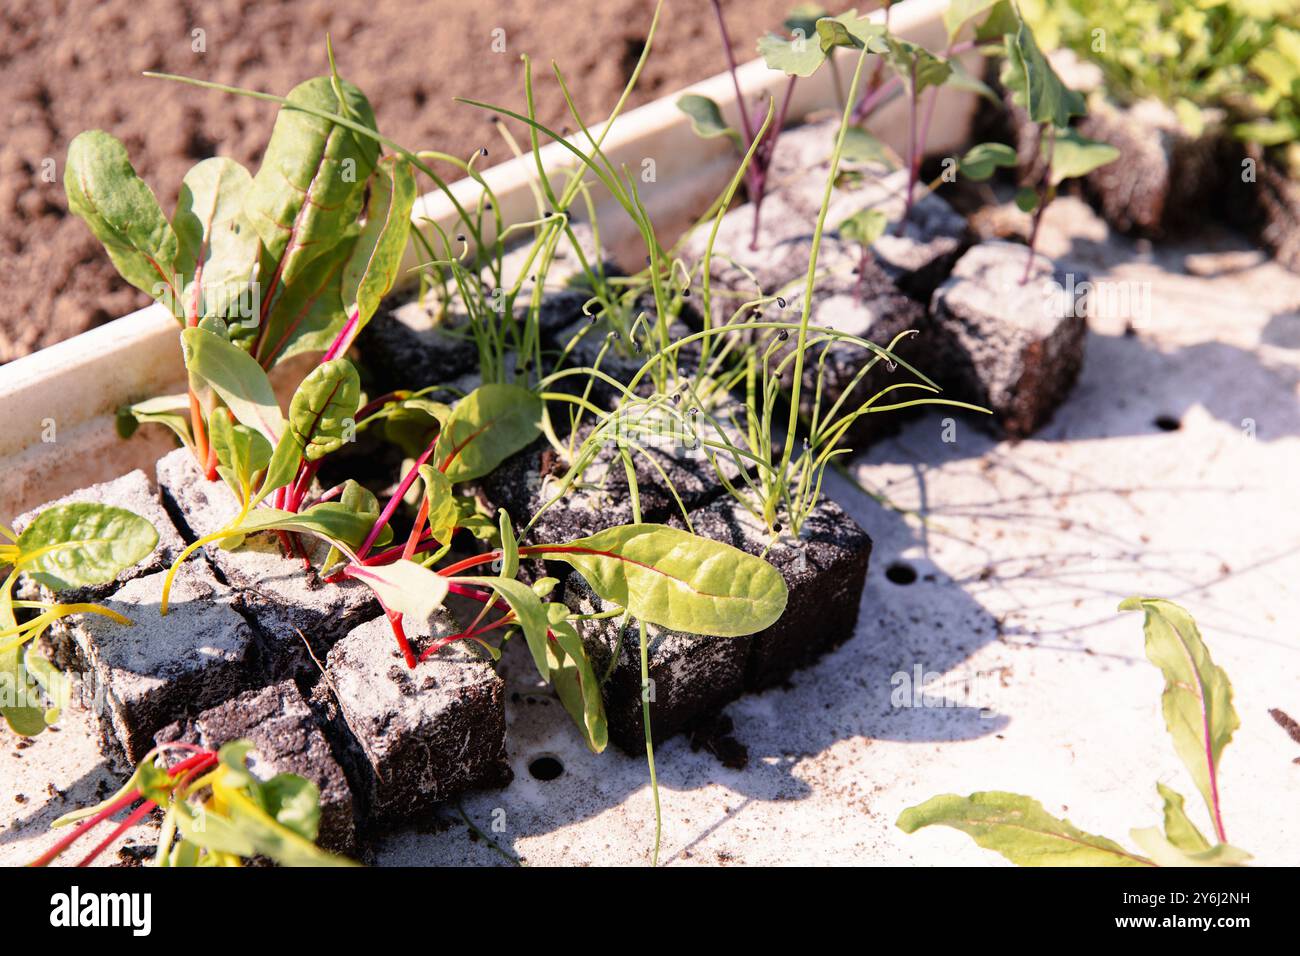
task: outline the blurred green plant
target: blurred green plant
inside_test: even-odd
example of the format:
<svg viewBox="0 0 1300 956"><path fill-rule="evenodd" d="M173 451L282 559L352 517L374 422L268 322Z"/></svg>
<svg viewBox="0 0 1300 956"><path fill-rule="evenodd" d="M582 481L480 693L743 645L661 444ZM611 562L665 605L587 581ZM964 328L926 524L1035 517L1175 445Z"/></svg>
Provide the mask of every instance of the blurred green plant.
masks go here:
<svg viewBox="0 0 1300 956"><path fill-rule="evenodd" d="M1102 69L1108 94L1122 105L1153 97L1173 108L1188 131L1197 135L1206 125L1205 109L1223 108L1232 132L1241 140L1266 148L1281 147L1293 173L1300 165L1300 9L1292 0L1026 0L1020 7L1046 49L1067 48Z"/></svg>

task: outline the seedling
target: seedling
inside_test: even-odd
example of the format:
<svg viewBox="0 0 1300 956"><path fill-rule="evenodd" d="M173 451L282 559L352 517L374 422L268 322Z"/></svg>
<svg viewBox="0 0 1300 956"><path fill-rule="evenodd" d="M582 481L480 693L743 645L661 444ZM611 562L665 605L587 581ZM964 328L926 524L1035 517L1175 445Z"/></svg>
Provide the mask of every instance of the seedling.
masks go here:
<svg viewBox="0 0 1300 956"><path fill-rule="evenodd" d="M1021 283L1028 282L1044 208L1055 198L1058 186L1066 179L1080 177L1118 158L1119 152L1114 146L1085 138L1070 128L1071 118L1085 114L1086 105L1082 95L1066 87L1040 50L1028 25L1017 17L1016 30L1004 35L1005 59L1000 80L1010 92L1015 103L1025 109L1029 120L1040 127L1039 147L1044 169L1037 185L1023 187L1016 195L1017 207L1034 215L1028 243L1029 251Z"/></svg>
<svg viewBox="0 0 1300 956"><path fill-rule="evenodd" d="M246 739L228 742L215 752L192 744L173 743L157 747L146 756L120 792L97 805L62 816L51 825L56 829L76 824L72 831L29 865L46 866L68 851L76 841L125 810L131 811L76 864L87 867L130 828L161 810L163 822L153 864L160 867L233 866L262 857L284 866L349 866L351 861L315 847L320 819L319 791L315 783L293 774L282 773L262 781L246 765L253 744Z"/></svg>
<svg viewBox="0 0 1300 956"><path fill-rule="evenodd" d="M1171 107L1192 137L1210 128L1212 111L1226 111L1226 124L1237 138L1286 157L1297 152L1290 146L1300 141L1300 113L1294 91L1300 76L1300 18L1291 4L1205 3L1188 0L1135 4L1117 0L1060 0L1026 6L1026 16L1042 36L1058 38L1059 45L1102 67L1107 93L1125 106L1152 96ZM1106 23L1106 41L1098 44L1093 25ZM1291 171L1300 168L1292 158Z"/></svg>
<svg viewBox="0 0 1300 956"><path fill-rule="evenodd" d="M16 734L32 737L56 722L71 692L70 682L40 650L40 638L55 621L73 614L97 614L129 627L132 622L121 614L92 603L62 603L13 599L14 587L22 574L55 591L106 584L151 553L158 542L158 534L149 521L125 509L94 503L74 503L46 508L19 534L0 526L0 564L10 568L0 587L0 711Z"/></svg>
<svg viewBox="0 0 1300 956"><path fill-rule="evenodd" d="M757 249L761 220L761 209L766 190L769 170L779 136L784 127L786 116L797 78L795 74L791 74L781 99L781 105L774 125L763 124L766 132L759 130L761 112L751 114L741 90L730 35L718 0L711 1L734 90L741 126L740 132L727 125L715 100L699 94L685 94L677 100L677 107L691 118L693 131L703 138L728 137L742 156L757 146L746 172L746 189L754 210L750 248ZM786 44L800 50L808 44L816 21L824 12L819 7L801 6L795 9L782 25L791 35L788 41L783 37L770 36L760 41L760 52L765 43Z"/></svg>
<svg viewBox="0 0 1300 956"><path fill-rule="evenodd" d="M1050 815L1037 801L1025 796L997 791L935 797L902 813L896 824L908 834L929 825L944 825L966 832L978 844L1021 866L1222 866L1243 864L1251 856L1227 842L1218 785L1221 755L1240 723L1232 702L1232 689L1226 673L1214 663L1189 612L1164 599L1132 597L1120 604L1120 611L1143 610L1146 654L1166 678L1160 705L1176 751L1201 795L1211 822L1213 838L1207 838L1186 813L1182 795L1160 782L1155 785L1163 803L1163 833L1158 827L1136 828L1129 833L1141 852L1130 851L1114 841L1079 830L1067 821Z"/></svg>
<svg viewBox="0 0 1300 956"><path fill-rule="evenodd" d="M339 113L361 130L375 130L373 113L363 93L334 74L302 83L288 95L256 177L228 157L201 161L185 176L174 216L168 221L149 187L135 174L122 144L104 131L83 132L70 145L66 183L70 210L83 218L108 251L122 277L166 306L184 329L216 329L264 370L296 353L325 350L328 359L346 350L392 284L407 235L416 182L409 166L401 157L380 161L376 140L321 118L320 112ZM218 458L206 432L204 401L192 384L187 394L123 409L118 422L125 435L143 420L163 423L191 448L210 479L215 478Z"/></svg>

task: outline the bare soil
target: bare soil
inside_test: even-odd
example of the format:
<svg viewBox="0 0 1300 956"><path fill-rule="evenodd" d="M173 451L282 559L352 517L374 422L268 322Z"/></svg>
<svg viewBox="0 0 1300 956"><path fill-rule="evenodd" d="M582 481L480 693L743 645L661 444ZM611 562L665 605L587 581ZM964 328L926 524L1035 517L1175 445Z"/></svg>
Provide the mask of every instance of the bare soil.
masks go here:
<svg viewBox="0 0 1300 956"><path fill-rule="evenodd" d="M100 127L123 139L137 168L170 212L184 171L201 158L225 154L255 169L275 118L275 105L143 78L142 70L171 72L282 94L302 80L326 71L325 34L332 35L341 72L370 95L383 132L410 148L431 148L465 156L484 144L499 158L505 150L484 112L451 102L456 95L516 106L523 102L521 53L534 58L540 119L561 128L570 121L549 65L553 58L563 67L580 111L589 119L604 118L634 67L653 13L652 0L558 0L552 3L448 0L302 0L273 4L251 0L58 0L48 3L10 3L0 13L0 80L11 104L0 142L0 285L9 297L0 316L0 363L8 361L146 305L149 299L118 279L104 252L80 220L68 216L61 174L68 144L80 130ZM631 105L636 105L726 68L711 7L702 0L668 0L650 61ZM729 0L723 4L739 61L751 58L758 35L779 26L791 0ZM504 30L505 51L492 49L499 30Z"/></svg>

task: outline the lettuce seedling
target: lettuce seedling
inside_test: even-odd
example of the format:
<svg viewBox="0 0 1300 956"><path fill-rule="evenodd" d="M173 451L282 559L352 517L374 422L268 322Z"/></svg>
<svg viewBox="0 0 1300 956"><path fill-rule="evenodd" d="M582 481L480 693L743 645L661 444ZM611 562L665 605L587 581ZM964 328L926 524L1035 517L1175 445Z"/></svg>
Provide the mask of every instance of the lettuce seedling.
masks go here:
<svg viewBox="0 0 1300 956"><path fill-rule="evenodd" d="M1006 792L982 792L963 797L953 794L938 796L902 812L896 824L908 834L926 826L945 825L967 833L982 847L994 850L1017 865L1132 866L1219 866L1243 864L1251 855L1227 843L1218 785L1221 755L1240 723L1232 701L1232 687L1225 672L1214 663L1191 615L1177 604L1161 599L1132 597L1121 603L1120 611L1144 611L1145 650L1148 658L1166 678L1160 706L1175 749L1205 803L1214 839L1207 838L1186 813L1183 796L1163 783L1155 784L1163 804L1163 828L1136 828L1129 833L1141 852L1130 851L1114 841L1079 830L1067 821L1050 815L1035 799Z"/></svg>
<svg viewBox="0 0 1300 956"><path fill-rule="evenodd" d="M127 830L161 809L163 822L153 864L160 867L233 866L262 857L284 866L351 866L353 862L316 847L320 816L318 786L299 776L282 772L266 780L256 777L246 763L253 745L251 740L230 741L214 752L192 744L169 743L150 750L120 792L95 806L64 815L51 824L56 829L76 824L73 830L29 865L46 866L68 851L74 843L124 810L131 811L76 864L87 867ZM163 757L187 755L168 766Z"/></svg>
<svg viewBox="0 0 1300 956"><path fill-rule="evenodd" d="M34 736L56 721L71 692L69 681L39 650L39 639L55 621L73 614L97 614L129 627L131 620L112 610L92 603L61 604L57 602L14 600L13 591L19 576L24 574L54 591L106 584L151 553L159 541L157 532L149 521L125 509L96 503L78 503L53 506L40 512L20 535L0 525L0 567L10 567L0 587L0 711L16 734ZM19 623L18 612L22 612L25 620Z"/></svg>

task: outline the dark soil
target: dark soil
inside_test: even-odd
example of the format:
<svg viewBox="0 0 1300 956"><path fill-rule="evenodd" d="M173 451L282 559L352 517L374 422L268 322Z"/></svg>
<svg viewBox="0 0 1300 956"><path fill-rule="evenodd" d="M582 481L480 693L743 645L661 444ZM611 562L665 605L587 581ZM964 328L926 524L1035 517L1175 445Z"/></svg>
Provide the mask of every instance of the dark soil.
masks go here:
<svg viewBox="0 0 1300 956"><path fill-rule="evenodd" d="M274 105L142 78L144 69L171 72L278 93L326 70L324 34L332 35L341 73L361 86L372 100L383 132L410 148L432 148L463 156L486 144L494 162L509 154L483 111L451 102L458 94L517 108L523 102L521 52L533 56L539 119L552 127L573 126L548 65L555 58L564 70L579 109L589 119L604 118L634 66L653 12L652 0L559 0L549 4L483 0L372 0L364 4L309 0L270 4L244 0L58 0L49 4L7 4L0 16L0 77L11 105L0 142L0 284L10 296L0 317L0 362L6 362L149 304L146 296L123 283L83 223L67 214L62 175L68 143L81 130L101 127L125 141L134 164L170 213L182 175L195 161L225 154L255 169L275 118ZM635 106L726 68L716 27L703 0L667 2L654 49L631 105ZM751 58L757 36L779 26L790 0L727 0L724 6L739 60ZM505 53L492 52L493 30L505 30ZM195 30L202 30L204 51L196 52Z"/></svg>

